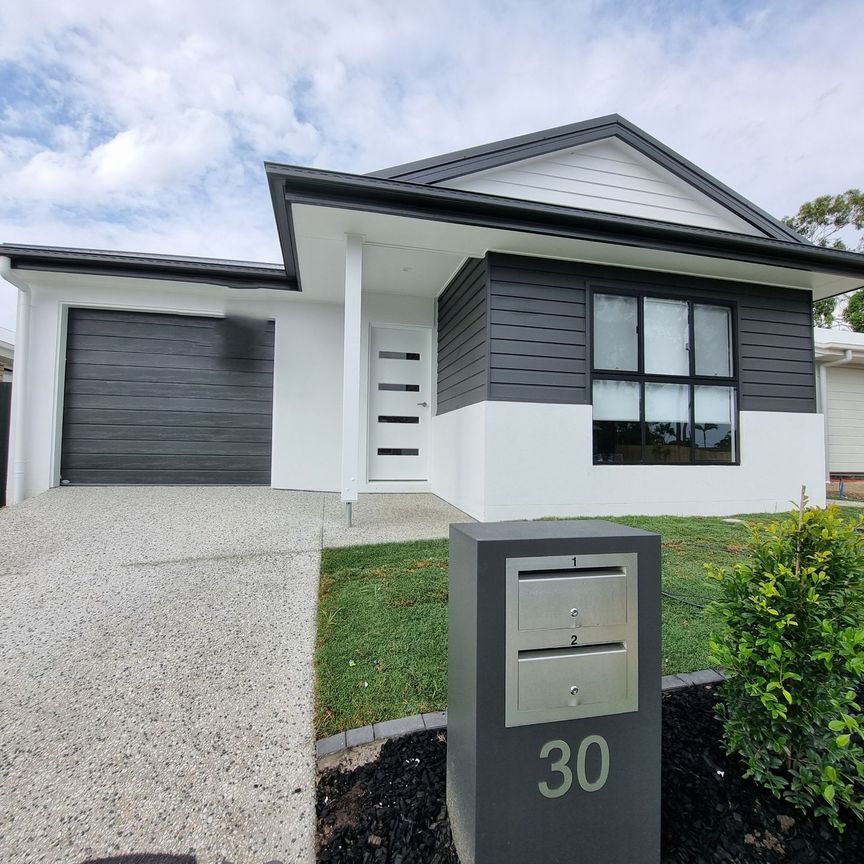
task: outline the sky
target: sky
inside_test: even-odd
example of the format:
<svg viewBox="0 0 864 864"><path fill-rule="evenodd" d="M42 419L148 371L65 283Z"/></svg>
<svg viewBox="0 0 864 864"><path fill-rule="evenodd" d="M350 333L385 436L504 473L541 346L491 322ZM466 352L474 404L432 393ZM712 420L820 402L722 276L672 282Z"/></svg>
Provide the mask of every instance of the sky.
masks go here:
<svg viewBox="0 0 864 864"><path fill-rule="evenodd" d="M857 0L764 0L534 0L155 0L151 1L9 0L0 6L0 242L56 245L279 262L277 237L262 164L265 160L360 172L610 113L621 114L775 216L791 215L806 199L863 185L864 115L859 77L864 4ZM14 327L15 292L0 284L0 327Z"/></svg>

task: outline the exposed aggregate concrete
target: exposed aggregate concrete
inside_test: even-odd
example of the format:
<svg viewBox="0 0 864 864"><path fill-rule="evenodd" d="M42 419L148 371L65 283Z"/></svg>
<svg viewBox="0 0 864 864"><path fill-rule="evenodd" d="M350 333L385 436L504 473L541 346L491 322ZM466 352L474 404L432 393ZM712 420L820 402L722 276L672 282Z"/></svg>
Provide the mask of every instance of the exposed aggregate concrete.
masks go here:
<svg viewBox="0 0 864 864"><path fill-rule="evenodd" d="M314 627L321 545L342 545L447 536L449 522L470 519L432 495L364 495L355 509L356 529L345 527L338 495L251 487L72 487L57 489L0 512L0 830L0 861L21 864L72 864L141 852L185 857L187 864L309 864L314 858L315 804L315 745L312 728Z"/></svg>
<svg viewBox="0 0 864 864"><path fill-rule="evenodd" d="M0 692L3 696L0 729L0 861L70 863L138 852L193 855L197 864L311 861L314 842L314 765L311 722L314 621L319 565L323 495L254 488L81 488L57 489L0 513L0 632Z"/></svg>

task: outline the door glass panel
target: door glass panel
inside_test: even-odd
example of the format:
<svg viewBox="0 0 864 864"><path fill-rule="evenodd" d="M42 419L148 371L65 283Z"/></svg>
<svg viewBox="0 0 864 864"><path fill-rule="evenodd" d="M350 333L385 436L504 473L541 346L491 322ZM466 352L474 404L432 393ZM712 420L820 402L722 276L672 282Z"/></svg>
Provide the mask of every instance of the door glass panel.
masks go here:
<svg viewBox="0 0 864 864"><path fill-rule="evenodd" d="M653 298L644 298L644 330L645 374L682 375L689 375L689 323L688 304L682 301Z"/></svg>
<svg viewBox="0 0 864 864"><path fill-rule="evenodd" d="M594 366L599 369L629 371L636 371L638 367L638 302L636 298L595 293L593 319Z"/></svg>
<svg viewBox="0 0 864 864"><path fill-rule="evenodd" d="M379 358L384 359L394 359L419 361L421 357L420 353L416 352L393 351L381 350L378 353Z"/></svg>
<svg viewBox="0 0 864 864"><path fill-rule="evenodd" d="M648 461L659 463L685 463L691 461L691 456L689 419L690 415L690 385L672 384L645 383L646 457Z"/></svg>
<svg viewBox="0 0 864 864"><path fill-rule="evenodd" d="M406 384L384 383L383 382L378 384L378 390L383 391L410 392L419 392L420 386L416 384Z"/></svg>
<svg viewBox="0 0 864 864"><path fill-rule="evenodd" d="M730 377L732 373L732 351L731 310L727 307L703 305L696 304L694 308L695 363L697 375Z"/></svg>
<svg viewBox="0 0 864 864"><path fill-rule="evenodd" d="M595 380L593 384L593 454L595 463L624 464L640 462L642 458L640 416L640 385L635 382L628 382Z"/></svg>
<svg viewBox="0 0 864 864"><path fill-rule="evenodd" d="M694 435L697 461L716 461L731 462L735 460L735 434L734 421L735 417L734 396L734 389L730 387L696 386L694 398Z"/></svg>

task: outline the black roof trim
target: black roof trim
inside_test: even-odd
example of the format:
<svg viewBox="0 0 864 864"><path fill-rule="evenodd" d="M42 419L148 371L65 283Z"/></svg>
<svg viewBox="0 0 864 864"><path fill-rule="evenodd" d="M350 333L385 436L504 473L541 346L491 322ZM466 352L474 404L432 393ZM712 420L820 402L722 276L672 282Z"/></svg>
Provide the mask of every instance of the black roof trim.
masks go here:
<svg viewBox="0 0 864 864"><path fill-rule="evenodd" d="M277 229L280 245L283 253L284 271L288 279L292 281L298 291L302 291L300 272L291 206L286 203L284 183L278 175L267 172L267 178Z"/></svg>
<svg viewBox="0 0 864 864"><path fill-rule="evenodd" d="M864 255L840 251L784 239L767 238L585 210L374 177L267 163L267 174L278 178L285 191L284 209L293 203L381 213L406 217L509 230L722 258L794 269L828 273L864 279Z"/></svg>
<svg viewBox="0 0 864 864"><path fill-rule="evenodd" d="M808 242L793 230L620 115L613 114L512 138L384 169L372 173L368 176L427 184L441 183L454 178L610 137L617 137L734 213L745 221L776 239L789 239L803 244Z"/></svg>
<svg viewBox="0 0 864 864"><path fill-rule="evenodd" d="M296 282L287 277L282 266L275 264L180 256L168 256L152 254L10 244L0 244L0 255L11 259L13 269L43 271L85 273L95 275L124 276L215 284L233 288L255 289L298 290Z"/></svg>

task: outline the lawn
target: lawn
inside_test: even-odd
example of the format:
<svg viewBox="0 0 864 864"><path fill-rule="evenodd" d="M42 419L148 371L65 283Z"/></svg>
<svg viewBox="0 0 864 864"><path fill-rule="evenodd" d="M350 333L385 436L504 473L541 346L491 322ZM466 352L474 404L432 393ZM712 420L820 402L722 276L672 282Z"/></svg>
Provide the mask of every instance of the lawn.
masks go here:
<svg viewBox="0 0 864 864"><path fill-rule="evenodd" d="M316 659L316 733L320 737L377 721L446 708L448 541L436 540L323 550ZM663 674L695 670L710 666L707 649L709 626L702 609L683 601L703 604L713 598L716 589L705 573L705 562L727 567L739 559L749 535L746 526L708 517L626 517L610 520L662 534L663 591L682 599L663 598ZM772 521L777 516L763 514L741 517L750 522Z"/></svg>

